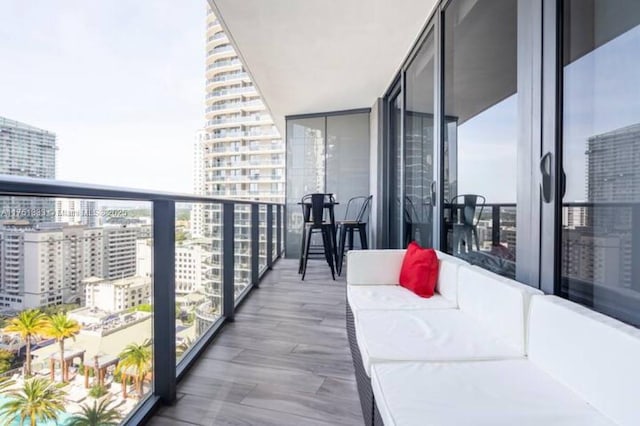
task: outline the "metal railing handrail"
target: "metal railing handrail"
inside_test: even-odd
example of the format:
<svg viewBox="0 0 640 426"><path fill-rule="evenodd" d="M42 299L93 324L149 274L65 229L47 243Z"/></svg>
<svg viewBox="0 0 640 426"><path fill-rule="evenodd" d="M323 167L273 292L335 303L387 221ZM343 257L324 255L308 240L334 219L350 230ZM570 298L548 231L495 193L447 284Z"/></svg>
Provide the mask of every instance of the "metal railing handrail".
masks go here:
<svg viewBox="0 0 640 426"><path fill-rule="evenodd" d="M215 336L225 322L233 320L235 309L239 302L247 296L252 288L257 287L265 269L261 267L261 230L266 227L266 268L270 268L283 251L282 227L285 208L282 203L233 199L87 184L0 174L0 196L9 196L99 199L133 201L146 201L152 203L153 267L153 283L152 290L154 319L152 325L154 364L154 383L151 391L125 420L125 424L139 424L137 420L146 417L159 403L172 404L176 398L176 384ZM221 254L219 260L221 268L219 287L220 297L219 315L198 338L176 365L176 245L175 232L177 203L207 203L220 204L219 231L214 231L215 238L220 240ZM250 263L237 262L235 242L239 238L250 243L251 249ZM245 289L236 295L236 266L250 272L250 278L244 279ZM243 208L238 209L235 205L250 205L250 211L245 213ZM263 204L267 210L263 220L261 209ZM238 231L235 224L243 228ZM248 219L251 225L244 224Z"/></svg>
<svg viewBox="0 0 640 426"><path fill-rule="evenodd" d="M0 196L50 197L99 199L141 201L173 201L181 203L230 203L250 205L257 204L284 205L280 203L224 198L149 190L124 188L109 186L36 178L0 174Z"/></svg>

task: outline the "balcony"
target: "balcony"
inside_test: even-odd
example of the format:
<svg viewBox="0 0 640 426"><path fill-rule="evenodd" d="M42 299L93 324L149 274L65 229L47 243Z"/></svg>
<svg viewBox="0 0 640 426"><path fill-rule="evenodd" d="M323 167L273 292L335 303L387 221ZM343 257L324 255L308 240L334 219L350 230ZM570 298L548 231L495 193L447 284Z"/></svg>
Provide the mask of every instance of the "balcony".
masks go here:
<svg viewBox="0 0 640 426"><path fill-rule="evenodd" d="M362 425L362 419L353 372L353 366L344 328L345 316L344 279L329 284L326 279L326 265L312 265L303 285L300 285L296 260L280 260L260 283L260 289L243 303L236 313L234 322L226 326L178 385L177 392L182 395L177 405L161 408L150 424L167 425L180 422L200 424L206 419L207 424L314 425Z"/></svg>
<svg viewBox="0 0 640 426"><path fill-rule="evenodd" d="M59 423L79 409L70 398L85 399L89 391L86 384L104 380L111 399L117 399L120 419L126 424L137 425L149 414L149 409L163 401L173 401L176 395L175 385L187 372L193 362L202 356L201 352L226 324L233 321L236 309L276 263L283 251L282 227L285 208L278 204L102 187L72 184L2 175L0 179L0 198L12 195L85 199L103 199L123 203L127 200L147 204L153 219L152 245L146 244L133 251L120 249L125 243L105 245L100 258L115 260L109 267L109 278L92 278L85 282L80 295L80 286L68 286L62 289L52 283L47 289L39 286L40 293L29 295L24 308L46 309L62 302L84 303L85 297L90 305L69 311L68 315L82 322L78 338L67 342L67 348L84 353L91 357L108 356L114 358L97 379L86 379L84 387L78 373L67 379L54 367L51 373L51 379L64 382L62 398L72 411L57 413ZM148 365L139 396L131 398L115 384L116 368L126 345L144 342L148 342L156 356ZM165 231L177 229L176 215L177 205L190 205L191 212L196 206L209 207L220 213L214 223L208 224L219 237L219 243L210 238L176 240L177 233ZM57 345L34 345L32 367L37 371L43 371L46 359L55 359ZM176 263L190 271L197 258L203 259L201 270L204 279L195 286L181 274L176 281ZM81 266L72 255L61 265L49 264L48 272L64 267L72 280L81 277ZM114 301L109 304L109 295L98 293L104 282L116 288ZM139 297L130 298L126 292L138 287ZM137 268L147 268L147 275L134 275ZM84 286L92 286L92 297L86 297ZM26 236L38 235L35 229L23 230ZM96 344L91 340L113 339ZM22 303L14 298L11 303ZM182 257L177 256L178 247Z"/></svg>
<svg viewBox="0 0 640 426"><path fill-rule="evenodd" d="M635 88L640 87L637 58L640 35L640 11L629 2L527 1L484 2L457 0L390 2L345 1L339 8L309 6L312 2L290 2L285 9L266 1L250 1L242 8L233 0L213 0L233 44L244 60L220 59L206 66L209 87L250 73L266 102L257 100L253 88L237 87L208 90L205 126L233 128L229 131L206 131L207 151L200 183L214 198L0 177L0 195L110 199L146 203L153 218L152 249L145 278L152 277L153 306L133 312L113 313L88 331L104 335L130 323L147 321L153 347L152 373L143 376L138 406L123 397L132 414L123 420L129 424L361 425L374 411L361 408L353 366L346 329L345 274L333 282L324 262L312 261L304 283L297 273L303 217L299 201L306 192L330 192L337 195L336 217L342 218L351 196L373 195L368 230L372 247L402 249L413 241L450 255L449 273L462 269L479 283L491 276L491 286L513 293L491 299L471 285L471 292L441 310L460 311L462 305L480 300L474 320L493 322L487 333L529 319L526 297L507 322L495 314L513 294L533 294L571 306L591 320L607 315L600 325L615 324L615 334L636 335L640 320L640 127ZM640 422L633 392L640 380L640 343L630 338L621 349L562 318L544 317L552 348L565 365L557 370L575 372L581 363L587 366L577 376L591 380L595 394L623 404L634 426ZM483 360L456 379L413 381L411 374L394 377L396 393L435 385L430 396L452 391L444 400L424 398L412 407L445 408L441 424L473 423L475 410L487 414L479 398L494 395L497 416L504 412L521 420L538 414L550 391L520 399L536 408L528 411L510 407L512 394L494 394L477 385L520 382L519 374L503 374L474 384L466 381L485 366L513 360ZM179 203L203 207L202 221L209 227L198 243L203 253L201 286L185 281L176 293L176 239L185 237L175 218ZM264 132L235 117L219 117L228 111L267 108L275 124ZM387 266L400 264L399 251L385 250L395 262L362 262L361 270L389 284L400 275ZM263 187L281 190L286 179L286 205L230 198L257 196ZM59 279L33 297L51 305L71 291ZM373 321L372 336L389 325L388 338L402 332L387 312ZM428 350L402 358L383 358L379 365L414 362ZM215 97L240 95L250 90L249 101L218 103ZM272 146L273 155L261 151L281 133L286 141ZM475 348L476 332L455 343ZM248 168L247 175L222 175L224 169ZM522 350L516 361L529 362L536 357ZM53 266L53 259L42 267L53 273L67 270ZM588 350L575 351L571 344L577 337ZM229 45L209 50L210 55L232 51ZM519 327L524 347L532 341L524 337L531 328ZM226 140L241 140L228 149L215 145ZM449 415L467 416L462 422L447 422ZM449 331L444 328L424 327L419 332ZM578 409L598 405L579 400ZM114 259L114 248L99 259ZM215 35L209 48L226 38ZM350 258L377 253L361 250ZM384 346L393 349L406 349L401 343ZM413 416L419 426L429 420ZM595 352L600 358L584 363ZM426 304L439 298L420 298Z"/></svg>

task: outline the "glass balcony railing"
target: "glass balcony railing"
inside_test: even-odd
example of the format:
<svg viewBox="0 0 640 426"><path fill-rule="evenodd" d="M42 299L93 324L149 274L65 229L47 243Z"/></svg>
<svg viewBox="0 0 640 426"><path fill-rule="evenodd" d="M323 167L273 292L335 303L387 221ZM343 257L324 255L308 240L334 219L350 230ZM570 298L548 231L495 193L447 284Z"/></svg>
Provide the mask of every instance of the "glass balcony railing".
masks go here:
<svg viewBox="0 0 640 426"><path fill-rule="evenodd" d="M257 114L253 115L247 115L239 116L224 118L219 118L206 121L206 126L210 126L224 124L230 124L241 123L247 125L256 125L261 124L263 125L267 123L258 123L262 121L266 122L270 122L271 118L267 115L262 115Z"/></svg>
<svg viewBox="0 0 640 426"><path fill-rule="evenodd" d="M207 66L207 70L229 66L241 65L242 64L240 60L238 59L219 59L208 65Z"/></svg>
<svg viewBox="0 0 640 426"><path fill-rule="evenodd" d="M266 213L284 210L281 205L190 195L181 195L84 185L0 175L0 242L4 248L1 262L5 272L0 293L0 312L5 323L0 338L0 349L6 362L0 363L0 377L6 377L0 399L19 392L29 380L56 390L45 397L57 404L52 412L57 424L63 425L85 405L107 399L117 420L136 425L160 402L170 403L176 399L176 383L224 323L233 319L236 305L246 296L284 248L269 236L282 233L282 223ZM38 330L26 335L26 327L36 321ZM229 190L225 196L238 195ZM63 324L64 336L58 330Z"/></svg>
<svg viewBox="0 0 640 426"><path fill-rule="evenodd" d="M214 82L226 81L245 78L248 78L248 74L245 72L235 72L231 73L218 75L212 78L207 80L207 84Z"/></svg>
<svg viewBox="0 0 640 426"><path fill-rule="evenodd" d="M207 107L206 112L210 112L219 110L230 109L255 108L264 108L264 103L259 100L253 100L251 101L233 101L229 102L217 103Z"/></svg>
<svg viewBox="0 0 640 426"><path fill-rule="evenodd" d="M226 34L223 32L218 32L213 35L208 37L207 40L208 42L216 40L225 39L227 38Z"/></svg>
<svg viewBox="0 0 640 426"><path fill-rule="evenodd" d="M217 46L207 52L207 55L211 55L216 54L227 52L233 52L234 50L232 46L230 45L220 45L222 46Z"/></svg>
<svg viewBox="0 0 640 426"><path fill-rule="evenodd" d="M246 93L255 92L255 89L252 85L250 86L234 88L227 88L215 90L209 93L206 97L206 99L209 99L221 96Z"/></svg>
<svg viewBox="0 0 640 426"><path fill-rule="evenodd" d="M469 242L473 246L467 247L463 244L454 244L460 239L458 233L467 229L462 227L465 204L444 204L446 235L449 242L454 248L455 254L483 267L510 278L515 278L516 244L516 203L487 203L477 208L478 212L474 219L474 240ZM421 212L420 203L412 203L407 224L412 238L418 238L424 227L420 224L425 222L425 214ZM482 263L486 256L482 256L482 252L490 254L494 264Z"/></svg>

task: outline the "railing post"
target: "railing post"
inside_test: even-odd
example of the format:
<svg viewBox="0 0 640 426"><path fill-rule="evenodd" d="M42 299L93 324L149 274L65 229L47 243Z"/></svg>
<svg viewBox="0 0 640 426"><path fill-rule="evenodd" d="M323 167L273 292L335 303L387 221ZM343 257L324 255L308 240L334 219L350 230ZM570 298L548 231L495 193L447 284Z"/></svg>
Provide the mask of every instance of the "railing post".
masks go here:
<svg viewBox="0 0 640 426"><path fill-rule="evenodd" d="M223 259L223 274L222 311L222 315L229 321L233 321L234 317L235 303L234 263L235 253L234 254L235 246L234 242L235 230L235 204L231 202L224 202L222 208L222 237Z"/></svg>
<svg viewBox="0 0 640 426"><path fill-rule="evenodd" d="M500 205L495 205L495 203L492 207L492 246L496 246L500 245Z"/></svg>
<svg viewBox="0 0 640 426"><path fill-rule="evenodd" d="M154 392L166 404L172 404L176 398L176 353L175 314L175 201L162 200L153 202L153 304L154 316L153 320Z"/></svg>
<svg viewBox="0 0 640 426"><path fill-rule="evenodd" d="M282 253L282 206L277 204L276 212L277 216L276 217L276 243L277 257L279 258Z"/></svg>
<svg viewBox="0 0 640 426"><path fill-rule="evenodd" d="M271 269L273 261L273 204L267 204L266 213L266 263L268 268Z"/></svg>
<svg viewBox="0 0 640 426"><path fill-rule="evenodd" d="M259 285L259 260L260 256L259 249L259 237L260 233L259 226L259 213L260 205L256 203L251 205L251 279L253 286L257 288Z"/></svg>

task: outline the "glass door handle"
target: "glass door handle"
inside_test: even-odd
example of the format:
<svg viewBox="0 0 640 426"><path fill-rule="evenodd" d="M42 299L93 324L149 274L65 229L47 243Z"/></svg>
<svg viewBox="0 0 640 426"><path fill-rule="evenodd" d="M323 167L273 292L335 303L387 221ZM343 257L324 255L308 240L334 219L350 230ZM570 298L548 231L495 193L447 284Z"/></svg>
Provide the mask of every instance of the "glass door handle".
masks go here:
<svg viewBox="0 0 640 426"><path fill-rule="evenodd" d="M552 157L551 152L547 152L541 157L540 162L540 169L542 177L541 180L541 194L542 198L545 203L550 203L551 201L552 184L551 179Z"/></svg>

